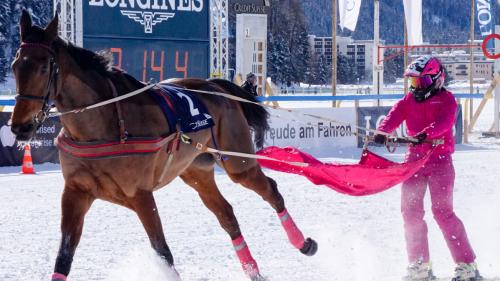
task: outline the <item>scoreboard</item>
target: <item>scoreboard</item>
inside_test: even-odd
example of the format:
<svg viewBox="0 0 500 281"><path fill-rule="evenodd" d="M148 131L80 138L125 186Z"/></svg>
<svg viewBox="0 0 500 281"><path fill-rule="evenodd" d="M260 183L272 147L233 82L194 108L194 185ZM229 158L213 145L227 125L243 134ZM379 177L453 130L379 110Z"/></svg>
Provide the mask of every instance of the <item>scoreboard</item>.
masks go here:
<svg viewBox="0 0 500 281"><path fill-rule="evenodd" d="M84 0L82 9L83 15L83 47L96 51L107 50L113 55L113 65L124 70L140 80L147 81L151 79L158 81L170 78L184 78L189 77L208 78L209 72L210 51L209 16L209 0Z"/></svg>

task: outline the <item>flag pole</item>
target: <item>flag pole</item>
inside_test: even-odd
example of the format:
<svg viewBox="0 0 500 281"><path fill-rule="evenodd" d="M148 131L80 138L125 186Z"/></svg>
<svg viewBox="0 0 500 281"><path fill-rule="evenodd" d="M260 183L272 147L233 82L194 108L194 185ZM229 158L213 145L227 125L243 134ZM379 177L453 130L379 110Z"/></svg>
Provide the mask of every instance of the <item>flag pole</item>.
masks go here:
<svg viewBox="0 0 500 281"><path fill-rule="evenodd" d="M379 9L380 1L376 0L374 2L374 44L373 49L374 53L373 58L373 82L374 92L376 95L380 95L380 70L379 59L378 57L380 40L379 33ZM381 100L377 99L376 106L380 106L380 101Z"/></svg>
<svg viewBox="0 0 500 281"><path fill-rule="evenodd" d="M471 28L470 59L470 94L473 94L474 92L473 76L474 72L474 49L473 44L474 46L475 32L475 25L474 27L475 19L475 0L471 0ZM470 100L469 117L472 118L473 114L473 99L471 98ZM471 129L470 126L470 121L469 124L469 129Z"/></svg>
<svg viewBox="0 0 500 281"><path fill-rule="evenodd" d="M337 0L332 0L332 67L332 96L336 96L337 78L337 42L336 38L337 34ZM336 107L336 101L332 101L332 107Z"/></svg>
<svg viewBox="0 0 500 281"><path fill-rule="evenodd" d="M474 27L474 21L475 13L474 0L470 0L470 30L470 45L469 50L470 54L469 75L469 81L470 85L469 89L471 94L473 94L473 62L474 58L473 55L474 32L475 32ZM468 98L470 99L466 99L465 104L463 108L464 114L464 144L469 142L468 138L469 134L469 120L471 115L472 109L472 99Z"/></svg>
<svg viewBox="0 0 500 281"><path fill-rule="evenodd" d="M404 70L408 65L408 32L407 30L408 26L406 22L406 15L404 18ZM408 91L408 78L406 77L404 77L404 93L405 95Z"/></svg>

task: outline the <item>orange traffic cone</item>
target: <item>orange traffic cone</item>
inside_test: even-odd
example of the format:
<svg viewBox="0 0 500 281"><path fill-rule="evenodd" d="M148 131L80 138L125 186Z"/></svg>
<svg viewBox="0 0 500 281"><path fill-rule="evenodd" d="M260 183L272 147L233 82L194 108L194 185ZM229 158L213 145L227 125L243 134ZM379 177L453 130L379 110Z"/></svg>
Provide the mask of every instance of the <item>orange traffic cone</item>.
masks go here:
<svg viewBox="0 0 500 281"><path fill-rule="evenodd" d="M32 158L29 144L26 144L25 147L25 151L23 159L22 169L21 173L24 174L35 174Z"/></svg>

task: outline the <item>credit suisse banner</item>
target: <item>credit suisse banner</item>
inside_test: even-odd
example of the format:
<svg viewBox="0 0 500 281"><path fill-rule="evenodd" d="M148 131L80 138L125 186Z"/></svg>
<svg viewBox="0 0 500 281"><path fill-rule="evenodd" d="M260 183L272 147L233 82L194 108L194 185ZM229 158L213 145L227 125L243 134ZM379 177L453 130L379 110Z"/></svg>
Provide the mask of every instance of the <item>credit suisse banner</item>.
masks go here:
<svg viewBox="0 0 500 281"><path fill-rule="evenodd" d="M83 46L94 51L107 50L112 53L114 66L121 68L140 80L145 81L152 79L158 81L175 77L181 78L192 77L207 78L209 71L209 0L83 0Z"/></svg>
<svg viewBox="0 0 500 281"><path fill-rule="evenodd" d="M269 120L270 124L270 129L265 136L265 146L293 146L305 151L317 157L325 157L332 156L333 151L340 151L346 148L352 148L356 146L356 138L354 134L355 128L352 124L356 124L356 112L354 108L306 108L302 109L293 109L297 113L280 112L280 116L272 115ZM306 116L308 114L319 116L329 119L342 121L344 123L335 123Z"/></svg>
<svg viewBox="0 0 500 281"><path fill-rule="evenodd" d="M377 128L387 115L392 107L388 106L381 107L362 107L358 108L357 115L358 113L359 126L364 128L373 129ZM455 137L455 144L462 144L463 131L462 110L459 105L457 114L457 118L453 132ZM407 136L404 122L400 127L396 129L395 134L399 136ZM358 147L363 147L363 139L362 137L367 133L363 130L358 130L359 135L358 140Z"/></svg>
<svg viewBox="0 0 500 281"><path fill-rule="evenodd" d="M48 162L57 163L59 162L58 153L54 143L54 138L57 136L61 129L61 125L58 118L48 118L37 131L33 141L30 143L33 162L36 164ZM15 139L8 122L12 113L10 112L0 112L0 166L21 166L24 153L24 148Z"/></svg>

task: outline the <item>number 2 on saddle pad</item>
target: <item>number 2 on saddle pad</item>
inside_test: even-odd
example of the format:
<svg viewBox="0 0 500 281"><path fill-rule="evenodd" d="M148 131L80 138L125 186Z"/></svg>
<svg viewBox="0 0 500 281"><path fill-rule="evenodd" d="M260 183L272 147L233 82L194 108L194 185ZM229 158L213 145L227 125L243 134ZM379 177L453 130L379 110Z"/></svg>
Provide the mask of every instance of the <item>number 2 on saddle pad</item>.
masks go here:
<svg viewBox="0 0 500 281"><path fill-rule="evenodd" d="M162 110L171 128L176 128L179 124L182 131L186 133L193 132L212 127L214 124L213 120L205 106L197 97L187 91L180 89L173 85L163 84L158 91L153 91L151 94Z"/></svg>

